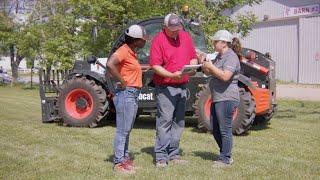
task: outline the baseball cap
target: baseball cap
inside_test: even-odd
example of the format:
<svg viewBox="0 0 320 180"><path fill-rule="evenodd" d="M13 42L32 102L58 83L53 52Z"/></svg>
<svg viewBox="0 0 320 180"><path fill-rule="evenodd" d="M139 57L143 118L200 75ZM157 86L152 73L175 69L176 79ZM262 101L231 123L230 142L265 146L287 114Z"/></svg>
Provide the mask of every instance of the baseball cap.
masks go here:
<svg viewBox="0 0 320 180"><path fill-rule="evenodd" d="M125 34L129 36L134 38L138 38L146 40L146 41L151 40L151 36L147 35L145 28L139 25L132 25L126 30Z"/></svg>
<svg viewBox="0 0 320 180"><path fill-rule="evenodd" d="M220 40L228 42L232 42L233 37L231 33L226 30L221 30L217 31L214 35L215 36L210 36L210 39L214 41Z"/></svg>
<svg viewBox="0 0 320 180"><path fill-rule="evenodd" d="M182 29L181 20L178 15L174 14L175 13L171 13L167 15L164 19L164 25L165 25L172 31L179 30L177 29Z"/></svg>

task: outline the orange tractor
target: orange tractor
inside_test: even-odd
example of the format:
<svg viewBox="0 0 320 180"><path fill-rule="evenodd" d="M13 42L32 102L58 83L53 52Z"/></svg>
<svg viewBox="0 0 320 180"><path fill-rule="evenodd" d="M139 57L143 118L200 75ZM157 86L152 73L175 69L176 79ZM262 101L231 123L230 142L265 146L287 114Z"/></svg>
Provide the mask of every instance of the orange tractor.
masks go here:
<svg viewBox="0 0 320 180"><path fill-rule="evenodd" d="M76 61L72 70L66 71L40 71L40 93L42 105L42 118L43 122L62 120L65 125L87 127L96 127L101 120L114 118L115 109L112 100L112 95L116 86L116 82L110 75L105 66L107 58L102 59L91 57L84 61ZM241 61L241 72L239 80L240 104L234 115L233 126L233 134L240 134L248 130L254 121L268 121L277 110L276 93L275 66L275 62L265 55L254 50L243 48L244 57ZM198 127L205 129L209 129L210 106L212 99L207 83L211 80L199 69L195 76L190 77L190 81L187 85L187 98L186 115L198 118ZM139 106L138 115L142 115L147 114L154 115L156 111L156 104L154 94L154 88L149 85L152 79L153 72L149 65L149 54L150 42L147 42L144 48L138 50L138 58L144 71L143 76L143 82L144 86L139 97ZM194 42L195 48L203 52L207 52L207 47L204 34L199 24L182 18L182 23L184 30L190 33ZM164 17L153 17L136 23L144 26L149 35L155 36L162 28ZM122 33L114 43L109 56L124 43L124 33ZM54 93L54 96L48 96L48 93Z"/></svg>

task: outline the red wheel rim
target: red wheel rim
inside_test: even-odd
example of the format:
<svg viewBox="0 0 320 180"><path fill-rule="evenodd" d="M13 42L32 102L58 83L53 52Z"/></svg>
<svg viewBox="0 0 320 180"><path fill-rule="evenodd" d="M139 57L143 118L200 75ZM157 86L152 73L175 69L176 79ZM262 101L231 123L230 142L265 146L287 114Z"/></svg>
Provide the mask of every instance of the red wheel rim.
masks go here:
<svg viewBox="0 0 320 180"><path fill-rule="evenodd" d="M212 102L212 97L209 97L205 103L204 106L205 113L206 119L208 119L210 122L210 112L211 114L210 110Z"/></svg>
<svg viewBox="0 0 320 180"><path fill-rule="evenodd" d="M79 119L79 120L84 118L86 117L92 112L93 108L93 99L91 95L86 91L82 89L76 89L72 91L66 96L65 103L65 107L67 112L72 118ZM84 98L87 102L88 103L86 107L83 109L81 109L77 108L76 103L76 101L80 98Z"/></svg>
<svg viewBox="0 0 320 180"><path fill-rule="evenodd" d="M212 102L212 97L210 97L205 103L204 107L206 119L208 119L209 122L210 120L210 112L211 114L210 110ZM238 113L238 107L236 108L235 109L233 113L233 119L231 120L235 120Z"/></svg>
<svg viewBox="0 0 320 180"><path fill-rule="evenodd" d="M232 118L233 122L235 120L238 113L238 108L235 108L233 115L233 120Z"/></svg>

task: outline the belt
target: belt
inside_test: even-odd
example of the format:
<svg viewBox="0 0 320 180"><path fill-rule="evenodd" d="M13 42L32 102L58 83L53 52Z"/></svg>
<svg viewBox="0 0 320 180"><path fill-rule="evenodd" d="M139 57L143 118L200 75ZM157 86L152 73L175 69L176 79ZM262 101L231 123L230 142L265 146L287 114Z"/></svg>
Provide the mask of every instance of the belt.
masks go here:
<svg viewBox="0 0 320 180"><path fill-rule="evenodd" d="M163 84L159 85L155 85L158 86L164 86L177 87L181 87L187 85L185 84Z"/></svg>
<svg viewBox="0 0 320 180"><path fill-rule="evenodd" d="M143 88L131 86L126 86L129 87L139 89L141 90Z"/></svg>

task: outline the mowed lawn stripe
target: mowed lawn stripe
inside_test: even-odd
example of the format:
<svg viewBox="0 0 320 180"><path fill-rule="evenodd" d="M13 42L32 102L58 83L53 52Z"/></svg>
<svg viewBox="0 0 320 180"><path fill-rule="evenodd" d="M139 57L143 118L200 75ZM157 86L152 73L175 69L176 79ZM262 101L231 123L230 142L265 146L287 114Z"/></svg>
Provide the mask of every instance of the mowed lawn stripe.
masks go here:
<svg viewBox="0 0 320 180"><path fill-rule="evenodd" d="M39 94L37 89L32 90L19 87L0 87L0 179L140 179L245 179L318 179L320 175L320 148L320 130L320 102L280 100L278 112L267 125L254 126L246 135L234 137L233 157L235 162L231 167L224 169L214 169L210 166L218 156L218 148L211 134L203 132L196 127L196 119L188 117L185 130L182 136L180 145L182 158L190 161L187 165L181 166L170 164L168 169L162 170L156 169L154 165L155 119L145 116L138 118L131 133L130 140L130 154L134 159L136 164L142 168L134 176L126 177L118 176L112 172L113 144L113 139L115 131L115 121L106 121L102 127L94 128L79 128L65 127L60 123L41 123L41 108Z"/></svg>

